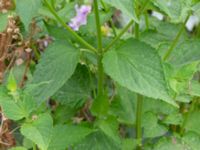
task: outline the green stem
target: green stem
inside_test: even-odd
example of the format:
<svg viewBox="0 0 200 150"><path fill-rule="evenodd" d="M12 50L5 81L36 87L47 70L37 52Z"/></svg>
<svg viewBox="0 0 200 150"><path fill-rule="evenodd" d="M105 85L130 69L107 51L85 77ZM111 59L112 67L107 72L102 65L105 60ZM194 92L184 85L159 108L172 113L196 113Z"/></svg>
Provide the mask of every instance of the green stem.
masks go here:
<svg viewBox="0 0 200 150"><path fill-rule="evenodd" d="M137 105L136 120L136 137L139 143L137 146L137 150L141 150L142 148L142 110L143 100L143 96L139 94L137 96Z"/></svg>
<svg viewBox="0 0 200 150"><path fill-rule="evenodd" d="M109 21L112 29L113 31L114 37L117 37L117 32L116 32L114 24L112 19L109 20L111 21Z"/></svg>
<svg viewBox="0 0 200 150"><path fill-rule="evenodd" d="M185 24L186 24L188 19L190 15L188 15L188 16L184 22L176 36L171 45L167 51L163 58L164 61L167 60L176 46L179 40L181 35L183 32L185 28Z"/></svg>
<svg viewBox="0 0 200 150"><path fill-rule="evenodd" d="M111 43L106 47L104 51L106 51L110 49L115 43L116 45L116 43L123 35L131 26L133 24L133 20L131 20L126 26L118 35L118 36L113 39L113 41L111 41Z"/></svg>
<svg viewBox="0 0 200 150"><path fill-rule="evenodd" d="M137 101L136 116L136 138L138 142L139 142L137 146L137 150L142 150L142 113L143 99L143 95L137 94ZM137 23L135 23L134 34L135 32L135 38L137 39L141 38L138 36L140 36L139 31L139 24ZM137 6L136 8L138 8Z"/></svg>
<svg viewBox="0 0 200 150"><path fill-rule="evenodd" d="M135 23L135 29L134 30L135 34L135 38L138 39L139 39L139 24L137 23Z"/></svg>
<svg viewBox="0 0 200 150"><path fill-rule="evenodd" d="M96 26L97 32L98 46L98 52L101 53L102 53L102 41L101 26L99 17L98 4L97 0L94 0L94 8L95 14Z"/></svg>
<svg viewBox="0 0 200 150"><path fill-rule="evenodd" d="M100 21L98 8L98 4L97 0L94 0L94 7L95 15L96 25L97 31L98 47L98 96L101 95L105 94L104 93L104 71L102 62L103 54L102 40L101 27Z"/></svg>
<svg viewBox="0 0 200 150"><path fill-rule="evenodd" d="M49 10L54 16L60 24L74 36L81 44L85 45L85 47L86 47L90 50L96 53L97 51L95 48L82 38L74 31L64 22L66 21L64 21L59 17L57 13L47 1L48 0L44 0L45 3Z"/></svg>
<svg viewBox="0 0 200 150"><path fill-rule="evenodd" d="M35 143L33 146L33 150L37 150L37 147Z"/></svg>

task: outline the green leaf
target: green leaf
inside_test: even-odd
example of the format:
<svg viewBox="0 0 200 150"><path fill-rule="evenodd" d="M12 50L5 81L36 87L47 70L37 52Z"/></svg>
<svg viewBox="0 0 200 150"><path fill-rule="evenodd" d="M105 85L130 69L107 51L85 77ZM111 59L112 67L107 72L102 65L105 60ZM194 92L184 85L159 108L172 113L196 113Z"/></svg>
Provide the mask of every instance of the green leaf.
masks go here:
<svg viewBox="0 0 200 150"><path fill-rule="evenodd" d="M33 89L32 93L37 101L38 102L40 103L44 101L54 94L58 89L62 87L71 76L73 73L79 60L79 51L68 43L66 42L55 41L55 42L48 47L45 51L41 58L38 65L37 66L33 76L33 80L31 84L36 85L47 82L45 83L47 84L43 84Z"/></svg>
<svg viewBox="0 0 200 150"><path fill-rule="evenodd" d="M43 150L47 150L51 140L53 128L53 121L50 115L48 114L43 114L39 116L38 117L38 118L31 123L27 123L23 125L22 124L21 131L22 135L23 135L27 138L34 142L34 143L38 145L39 148Z"/></svg>
<svg viewBox="0 0 200 150"><path fill-rule="evenodd" d="M38 15L38 11L39 9L42 5L42 1L40 0L19 0L21 1L17 1L16 4L16 11L20 17L25 27L26 31L28 31L29 27L30 22L31 24L32 19Z"/></svg>
<svg viewBox="0 0 200 150"><path fill-rule="evenodd" d="M94 131L90 129L85 127L69 125L58 125L54 127L53 132L52 138L49 146L48 150L65 150L67 147L72 146L78 142L79 142L85 138L88 135L92 132Z"/></svg>
<svg viewBox="0 0 200 150"><path fill-rule="evenodd" d="M184 21L186 18L188 14L191 9L191 7L192 1L190 0L156 0L152 2L156 5L156 6L160 8L161 11L163 11L170 17L171 21L176 23L180 22L184 22Z"/></svg>
<svg viewBox="0 0 200 150"><path fill-rule="evenodd" d="M0 32L3 32L6 28L8 21L8 15L6 14L0 13L0 21L1 19L0 24Z"/></svg>
<svg viewBox="0 0 200 150"><path fill-rule="evenodd" d="M90 83L90 75L87 67L83 65L78 65L75 72L71 78L66 82L62 88L57 91L54 97L54 99L55 99L63 104L66 104L73 108L74 107L79 103L83 104L90 96L90 92L91 88Z"/></svg>
<svg viewBox="0 0 200 150"><path fill-rule="evenodd" d="M6 94L6 90L0 90L0 104L2 108L3 112L7 118L8 118L12 120L19 120L25 117L28 117L31 112L35 109L35 102L33 98L29 95L25 93L16 93L17 95L15 96L19 98L18 99L14 99L9 95Z"/></svg>
<svg viewBox="0 0 200 150"><path fill-rule="evenodd" d="M175 137L173 137L167 138L166 137L162 138L157 144L156 143L153 149L154 150L190 150L190 147L189 146L184 144L185 143L181 143L181 140Z"/></svg>
<svg viewBox="0 0 200 150"><path fill-rule="evenodd" d="M200 141L199 143L200 140L200 136L199 135L192 132L189 132L185 134L182 139L183 141L184 142L191 147L190 148L190 149L195 150L199 150L200 148Z"/></svg>
<svg viewBox="0 0 200 150"><path fill-rule="evenodd" d="M151 30L147 31L146 31L141 34L141 40L146 43L150 45L156 49L158 49L158 48L162 43L169 42L170 38L169 40L169 37L166 36L155 31Z"/></svg>
<svg viewBox="0 0 200 150"><path fill-rule="evenodd" d="M195 132L188 132L184 134L182 138L173 136L173 137L166 138L166 137L160 139L158 143L154 144L156 146L152 149L155 150L199 150L200 146L199 139L200 141L200 137L199 135L194 133Z"/></svg>
<svg viewBox="0 0 200 150"><path fill-rule="evenodd" d="M7 98L2 100L1 99L0 103L2 107L3 111L3 112L7 118L11 119L12 120L19 120L25 117L26 116L22 111L20 107L18 106L14 100L10 98Z"/></svg>
<svg viewBox="0 0 200 150"><path fill-rule="evenodd" d="M98 127L110 138L118 145L119 145L123 144L121 142L121 140L118 133L118 124L116 119L114 118L108 118L110 119L103 120L99 120L96 122Z"/></svg>
<svg viewBox="0 0 200 150"><path fill-rule="evenodd" d="M104 134L105 133L100 132L97 132L93 133L87 136L87 137L74 147L74 150L119 150L121 149L118 145L114 144L116 143Z"/></svg>
<svg viewBox="0 0 200 150"><path fill-rule="evenodd" d="M178 113L173 113L169 115L163 120L163 123L168 124L177 125L181 125L183 121L183 117L182 114Z"/></svg>
<svg viewBox="0 0 200 150"><path fill-rule="evenodd" d="M144 98L143 107L143 113L148 112L149 112L149 111L154 113L157 114L163 114L167 115L169 114L178 112L179 110L178 108L171 106L173 105L168 104L163 101L154 99L146 98Z"/></svg>
<svg viewBox="0 0 200 150"><path fill-rule="evenodd" d="M139 22L139 20L138 20L135 7L136 7L135 4L136 3L135 0L122 0L124 1L120 0L105 0L105 2L111 5L112 6L113 6L118 9L122 11L125 15L131 19L132 19L136 22Z"/></svg>
<svg viewBox="0 0 200 150"><path fill-rule="evenodd" d="M200 40L196 39L195 40L191 40L185 41L180 44L175 48L168 60L169 60L169 62L177 66L179 66L191 63L192 62L199 61L200 59L200 53L199 49L200 45Z"/></svg>
<svg viewBox="0 0 200 150"><path fill-rule="evenodd" d="M176 105L174 101L170 97L168 93L168 87L167 83L165 79L164 71L161 60L158 54L155 49L144 43L137 40L131 38L126 41L120 46L114 50L108 51L105 55L103 61L105 72L121 85L127 88L132 91L139 93L145 96L150 97L157 99L161 99L170 104Z"/></svg>
<svg viewBox="0 0 200 150"><path fill-rule="evenodd" d="M16 92L17 88L17 81L16 81L12 71L9 73L9 75L7 81L7 89L11 92Z"/></svg>
<svg viewBox="0 0 200 150"><path fill-rule="evenodd" d="M199 127L200 121L200 111L195 111L193 112L188 115L188 119L185 125L186 130L188 131L192 131L198 134L200 134L200 125Z"/></svg>
<svg viewBox="0 0 200 150"><path fill-rule="evenodd" d="M131 150L136 149L137 145L138 144L140 143L136 143L138 142L134 139L128 138L130 139L124 139L123 142L122 146L122 150Z"/></svg>
<svg viewBox="0 0 200 150"><path fill-rule="evenodd" d="M151 112L146 112L148 113L143 114L142 121L142 125L144 128L144 136L148 138L158 137L159 136L163 136L166 132L167 134L167 128L163 126L158 124L158 120L156 115Z"/></svg>
<svg viewBox="0 0 200 150"><path fill-rule="evenodd" d="M196 96L200 97L200 85L199 81L193 80L192 80L189 85L188 88L188 94L193 95L191 96Z"/></svg>
<svg viewBox="0 0 200 150"><path fill-rule="evenodd" d="M100 117L105 117L105 115L107 115L109 108L109 100L107 96L105 95L100 95L98 96L94 99L91 107L91 111L93 115Z"/></svg>
<svg viewBox="0 0 200 150"><path fill-rule="evenodd" d="M172 67L171 65L171 75L169 75L169 84L174 91L175 92L178 94L188 94L188 92L189 92L191 88L190 83L191 85L191 80L196 72L197 72L197 68L199 63L198 62L194 62L192 63L177 67ZM168 68L168 72L169 74L169 70Z"/></svg>
<svg viewBox="0 0 200 150"><path fill-rule="evenodd" d="M112 102L111 106L110 111L111 114L117 117L119 122L122 123L133 125L135 122L136 117L135 111L136 113L136 94L125 88L120 86L117 86L116 90L119 95L119 96L115 98Z"/></svg>

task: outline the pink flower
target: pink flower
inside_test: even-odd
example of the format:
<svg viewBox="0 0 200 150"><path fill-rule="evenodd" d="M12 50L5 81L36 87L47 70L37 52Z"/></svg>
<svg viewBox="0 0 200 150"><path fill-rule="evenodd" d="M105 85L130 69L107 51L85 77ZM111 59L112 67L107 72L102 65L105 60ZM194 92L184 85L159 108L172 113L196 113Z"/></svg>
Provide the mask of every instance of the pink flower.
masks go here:
<svg viewBox="0 0 200 150"><path fill-rule="evenodd" d="M90 13L92 8L90 7L92 6L87 5L83 5L80 7L77 5L75 5L76 15L74 18L72 18L69 24L69 25L73 30L78 31L81 25L86 25L87 23L87 17L89 13Z"/></svg>

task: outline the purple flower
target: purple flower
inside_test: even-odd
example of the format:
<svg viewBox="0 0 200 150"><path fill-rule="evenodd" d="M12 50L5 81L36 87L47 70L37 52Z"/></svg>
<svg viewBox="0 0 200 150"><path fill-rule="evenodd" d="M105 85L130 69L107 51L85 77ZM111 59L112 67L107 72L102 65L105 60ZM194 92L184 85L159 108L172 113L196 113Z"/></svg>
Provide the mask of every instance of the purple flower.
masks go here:
<svg viewBox="0 0 200 150"><path fill-rule="evenodd" d="M81 25L86 25L87 23L87 16L91 11L92 7L91 9L91 6L87 5L83 5L80 7L77 5L75 5L76 15L74 18L72 18L69 24L69 25L73 30L78 31Z"/></svg>

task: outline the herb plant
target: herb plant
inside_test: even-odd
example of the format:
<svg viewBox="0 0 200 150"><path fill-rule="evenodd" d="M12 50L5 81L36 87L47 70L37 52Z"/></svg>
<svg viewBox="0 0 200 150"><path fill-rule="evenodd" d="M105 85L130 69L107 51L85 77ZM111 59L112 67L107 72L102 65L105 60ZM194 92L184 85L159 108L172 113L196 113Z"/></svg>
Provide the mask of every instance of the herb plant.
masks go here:
<svg viewBox="0 0 200 150"><path fill-rule="evenodd" d="M200 0L12 0L0 0L0 98L1 113L0 140L0 149L23 150L156 150L200 150L200 105L199 101L200 93L200 69L199 65L200 57L200 26L197 22L193 30L186 30L186 25L193 15L200 21ZM156 12L161 14L164 18L158 19L152 15Z"/></svg>

